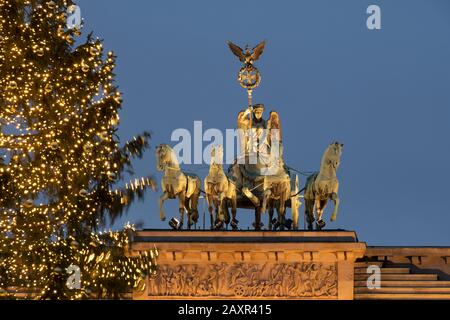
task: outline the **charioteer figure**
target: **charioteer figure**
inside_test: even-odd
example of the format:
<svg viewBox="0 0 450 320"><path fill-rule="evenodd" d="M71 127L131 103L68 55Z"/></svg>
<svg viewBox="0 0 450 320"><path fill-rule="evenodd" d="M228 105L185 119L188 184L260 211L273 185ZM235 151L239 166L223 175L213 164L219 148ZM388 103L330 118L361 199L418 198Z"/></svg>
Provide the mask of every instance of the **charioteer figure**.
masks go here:
<svg viewBox="0 0 450 320"><path fill-rule="evenodd" d="M269 165L271 156L280 157L282 156L282 141L280 119L278 113L272 110L268 119L266 121L263 117L265 106L260 103L239 112L237 122L237 126L239 130L240 148L240 156L245 157L254 156L258 159L257 163ZM271 148L273 145L274 149Z"/></svg>

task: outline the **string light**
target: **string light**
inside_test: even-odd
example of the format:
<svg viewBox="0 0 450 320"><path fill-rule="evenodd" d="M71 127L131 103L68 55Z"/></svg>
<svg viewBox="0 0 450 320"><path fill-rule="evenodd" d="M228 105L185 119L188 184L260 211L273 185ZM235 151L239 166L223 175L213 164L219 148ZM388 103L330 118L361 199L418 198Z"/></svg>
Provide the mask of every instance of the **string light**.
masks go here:
<svg viewBox="0 0 450 320"><path fill-rule="evenodd" d="M118 139L114 134L119 123L119 112L122 101L121 95L114 84L115 55L110 51L105 56L102 42L89 35L85 43L74 48L74 39L81 34L79 30L66 28L66 9L75 3L69 0L0 0L0 146L0 296L31 297L45 299L117 298L133 288L143 290L143 275L155 272L157 250L130 255L130 238L135 228L129 224L121 231L96 232L100 221L106 213L119 215L133 199L133 192L142 193L148 187L154 188L154 182L149 177L135 180L122 190L114 189L113 184L120 180L122 171L131 168L131 157L140 157L147 146L148 134L136 137L120 149ZM65 269L71 265L79 266L81 271L81 289L67 289L66 282L69 276Z"/></svg>

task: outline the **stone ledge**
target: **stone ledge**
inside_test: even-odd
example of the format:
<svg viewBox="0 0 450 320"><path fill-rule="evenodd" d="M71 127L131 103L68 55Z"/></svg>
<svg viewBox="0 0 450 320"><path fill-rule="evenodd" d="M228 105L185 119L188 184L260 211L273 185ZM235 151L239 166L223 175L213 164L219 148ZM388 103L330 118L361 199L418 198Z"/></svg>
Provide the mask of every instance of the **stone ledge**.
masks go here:
<svg viewBox="0 0 450 320"><path fill-rule="evenodd" d="M257 240L260 242L358 242L357 236L354 231L337 230L315 231L226 231L184 230L175 231L169 230L143 230L137 232L134 242L145 242L149 241L168 242L180 241L187 242L208 242L214 240L221 242L251 242Z"/></svg>
<svg viewBox="0 0 450 320"><path fill-rule="evenodd" d="M206 242L217 245L239 244L241 247L250 244L254 248L254 244L295 244L296 247L300 244L308 244L312 243L315 245L319 243L324 244L349 244L358 243L356 233L352 231L323 231L319 232L313 231L219 231L182 231L160 230L144 230L137 232L133 240L134 249L143 250L138 247L145 247L146 243L157 244L163 244L176 243L183 247L192 247L199 243L202 248Z"/></svg>

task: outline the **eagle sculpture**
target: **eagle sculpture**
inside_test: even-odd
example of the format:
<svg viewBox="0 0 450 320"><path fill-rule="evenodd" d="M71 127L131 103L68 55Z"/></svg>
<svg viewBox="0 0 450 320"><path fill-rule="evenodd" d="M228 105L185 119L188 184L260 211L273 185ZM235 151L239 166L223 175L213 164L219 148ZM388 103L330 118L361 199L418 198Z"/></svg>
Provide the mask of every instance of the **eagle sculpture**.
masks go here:
<svg viewBox="0 0 450 320"><path fill-rule="evenodd" d="M233 54L237 56L241 62L242 62L248 67L252 66L254 61L258 60L262 53L263 53L266 41L263 41L251 50L250 52L248 44L245 48L245 52L243 49L229 41L228 40L228 45Z"/></svg>

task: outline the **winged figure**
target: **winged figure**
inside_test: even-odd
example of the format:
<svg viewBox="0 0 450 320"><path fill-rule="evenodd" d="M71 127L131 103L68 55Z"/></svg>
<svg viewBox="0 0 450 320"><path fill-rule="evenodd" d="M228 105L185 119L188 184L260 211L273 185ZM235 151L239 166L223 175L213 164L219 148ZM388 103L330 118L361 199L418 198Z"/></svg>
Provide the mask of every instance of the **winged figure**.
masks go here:
<svg viewBox="0 0 450 320"><path fill-rule="evenodd" d="M263 53L266 42L267 41L263 41L253 48L251 52L249 49L249 46L247 45L244 50L235 44L229 41L228 40L228 45L233 54L237 56L241 62L243 62L247 67L252 66L254 61L258 60L262 53Z"/></svg>
<svg viewBox="0 0 450 320"><path fill-rule="evenodd" d="M275 144L273 139L277 139L276 144L278 147L282 147L282 142L281 123L279 114L275 111L271 111L268 119L264 120L262 117L262 113L264 109L264 105L259 104L245 110L239 111L237 119L237 128L241 130L239 130L240 136L241 152L248 151L248 145L249 141L246 135L248 134L247 130L251 128L259 128L268 130L265 142L269 148ZM249 114L253 119L252 124L250 124ZM259 109L260 111L259 116L255 115Z"/></svg>
<svg viewBox="0 0 450 320"><path fill-rule="evenodd" d="M282 142L281 125L279 114L275 111L270 111L270 116L267 122L267 129L271 130L270 131L269 136L271 139L276 138L280 144ZM276 130L278 131L273 131Z"/></svg>
<svg viewBox="0 0 450 320"><path fill-rule="evenodd" d="M275 111L271 111L270 114L269 118L267 122L267 129L269 130L268 135L268 143L271 149L274 148L278 148L278 151L281 158L283 158L283 149L282 136L281 123L279 114Z"/></svg>

